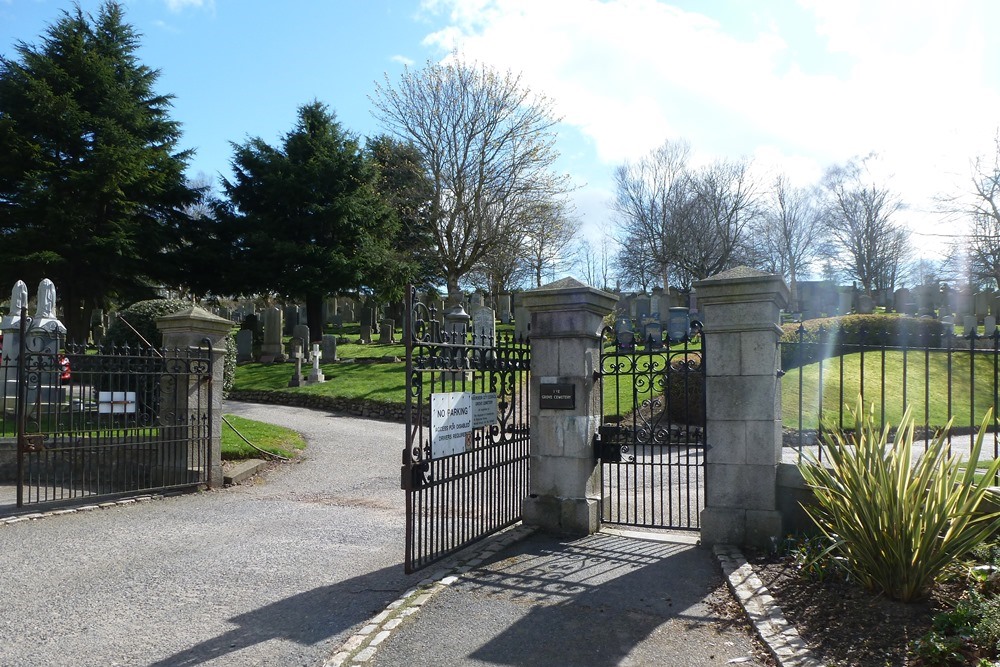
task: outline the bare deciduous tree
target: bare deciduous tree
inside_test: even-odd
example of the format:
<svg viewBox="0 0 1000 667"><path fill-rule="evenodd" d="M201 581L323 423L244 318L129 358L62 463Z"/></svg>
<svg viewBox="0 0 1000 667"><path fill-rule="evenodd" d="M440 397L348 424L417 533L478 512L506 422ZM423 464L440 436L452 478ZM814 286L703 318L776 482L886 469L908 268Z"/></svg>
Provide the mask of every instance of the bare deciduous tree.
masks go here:
<svg viewBox="0 0 1000 667"><path fill-rule="evenodd" d="M902 203L897 195L886 186L877 184L867 165L874 155L866 158L831 167L824 177L826 227L829 232L836 258L850 278L857 280L868 295L879 290L893 290L904 269L909 252L909 232L895 222L896 214L902 209Z"/></svg>
<svg viewBox="0 0 1000 667"><path fill-rule="evenodd" d="M443 63L428 63L421 71L406 69L396 85L378 85L373 101L377 118L392 132L419 147L433 190L428 212L436 238L438 258L451 295L458 294L460 280L486 257L522 235L528 208L539 201L550 201L567 190L566 180L551 171L557 156L554 129L556 122L549 99L532 93L516 74L501 73L481 64L467 63L456 56Z"/></svg>
<svg viewBox="0 0 1000 667"><path fill-rule="evenodd" d="M691 150L687 141L668 141L637 162L625 162L616 169L614 175L616 192L613 208L618 217L623 236L619 241L622 245L655 265L658 276L665 287L669 284L671 268L679 239L679 219L683 214L689 197L690 179L688 164ZM649 268L645 262L642 269Z"/></svg>
<svg viewBox="0 0 1000 667"><path fill-rule="evenodd" d="M996 287L1000 287L1000 134L994 137L994 153L989 156L978 156L972 162L970 171L971 191L962 196L950 199L959 203L957 212L970 221L970 239L966 250L969 260L970 278L979 284L988 282Z"/></svg>
<svg viewBox="0 0 1000 667"><path fill-rule="evenodd" d="M547 273L551 275L564 269L571 259L568 251L579 230L579 221L573 217L563 201L537 202L528 208L523 246L524 264L536 287L542 286L544 277Z"/></svg>
<svg viewBox="0 0 1000 667"><path fill-rule="evenodd" d="M763 268L783 276L789 281L791 300L794 304L798 298L796 285L799 275L810 266L819 253L823 231L823 220L815 192L804 188L796 188L790 185L785 175L779 175L775 179L769 194L766 207L757 236Z"/></svg>

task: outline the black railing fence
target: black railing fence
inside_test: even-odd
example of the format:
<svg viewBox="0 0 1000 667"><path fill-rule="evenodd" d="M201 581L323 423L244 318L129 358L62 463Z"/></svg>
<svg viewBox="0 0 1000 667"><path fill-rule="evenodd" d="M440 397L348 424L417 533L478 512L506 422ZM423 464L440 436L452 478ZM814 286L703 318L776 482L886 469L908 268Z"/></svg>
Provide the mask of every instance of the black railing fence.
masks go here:
<svg viewBox="0 0 1000 667"><path fill-rule="evenodd" d="M212 351L209 345L193 349L159 349L106 346L98 348L69 343L57 351L53 345L35 345L29 332L16 357L10 356L0 367L0 487L16 489L16 507L193 486L204 483L210 478L210 459L212 387Z"/></svg>
<svg viewBox="0 0 1000 667"><path fill-rule="evenodd" d="M915 424L915 448L925 448L930 438L942 430L952 448L967 448L991 408L994 416L987 425L983 456L1000 457L1000 434L997 429L996 410L1000 396L1000 330L987 336L974 332L959 336L948 327L936 332L916 328L891 332L860 329L845 340L840 329L820 327L811 331L801 324L793 336L786 336L781 344L783 441L786 461L800 460L808 451L823 460L824 435L835 430L850 432L855 428L854 412L860 396L864 410L872 412L881 428L895 429L908 408Z"/></svg>

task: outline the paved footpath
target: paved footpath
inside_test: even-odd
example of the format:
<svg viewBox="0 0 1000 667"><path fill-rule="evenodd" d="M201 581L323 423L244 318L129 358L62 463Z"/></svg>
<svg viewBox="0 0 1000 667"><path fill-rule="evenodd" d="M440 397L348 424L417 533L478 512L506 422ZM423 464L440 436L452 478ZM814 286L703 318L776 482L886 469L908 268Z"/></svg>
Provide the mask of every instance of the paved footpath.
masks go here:
<svg viewBox="0 0 1000 667"><path fill-rule="evenodd" d="M240 665L318 667L358 628L414 583L400 567L404 537L403 500L398 484L403 428L398 425L295 408L229 403L225 412L285 425L304 433L309 445L301 461L263 476L258 484L0 526L0 629L0 665L38 667Z"/></svg>

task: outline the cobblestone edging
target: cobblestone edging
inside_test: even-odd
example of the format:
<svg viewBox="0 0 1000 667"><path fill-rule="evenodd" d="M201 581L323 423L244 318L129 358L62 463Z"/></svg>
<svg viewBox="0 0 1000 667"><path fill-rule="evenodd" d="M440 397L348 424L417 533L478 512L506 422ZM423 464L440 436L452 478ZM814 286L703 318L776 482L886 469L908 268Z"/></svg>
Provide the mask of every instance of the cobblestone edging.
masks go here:
<svg viewBox="0 0 1000 667"><path fill-rule="evenodd" d="M183 491L165 494L152 494L126 498L95 504L26 514L0 518L0 525L9 525L42 519L55 516L88 512L103 509L126 506L156 500L161 500L165 498L186 495Z"/></svg>
<svg viewBox="0 0 1000 667"><path fill-rule="evenodd" d="M824 667L824 663L813 658L805 642L784 616L781 609L737 547L729 545L715 545L714 551L720 563L729 588L743 608L757 634L781 667Z"/></svg>
<svg viewBox="0 0 1000 667"><path fill-rule="evenodd" d="M227 396L229 400L326 410L368 418L401 423L405 421L405 404L385 403L364 399L351 399L340 397L321 396L295 392L288 392L277 390L231 390Z"/></svg>
<svg viewBox="0 0 1000 667"><path fill-rule="evenodd" d="M460 576L481 565L489 558L511 545L533 534L538 528L518 525L487 540L481 545L462 552L434 574L425 579L391 603L380 613L371 619L342 645L323 663L323 667L341 667L345 665L359 665L369 662L374 656L379 645L391 636L392 632L407 618L415 613L437 594L459 580Z"/></svg>

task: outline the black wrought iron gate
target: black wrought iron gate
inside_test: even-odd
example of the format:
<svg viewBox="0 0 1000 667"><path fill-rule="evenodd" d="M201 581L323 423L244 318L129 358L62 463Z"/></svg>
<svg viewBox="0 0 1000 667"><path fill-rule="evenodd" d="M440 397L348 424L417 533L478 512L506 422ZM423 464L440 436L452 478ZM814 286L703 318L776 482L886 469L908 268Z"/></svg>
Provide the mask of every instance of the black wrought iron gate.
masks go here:
<svg viewBox="0 0 1000 667"><path fill-rule="evenodd" d="M472 330L469 317L460 307L443 313L417 300L412 288L407 297L406 348L407 398L406 415L406 446L403 453L401 484L406 493L406 525L405 570L409 573L426 566L520 520L521 503L528 492L529 431L528 424L530 347L527 341Z"/></svg>
<svg viewBox="0 0 1000 667"><path fill-rule="evenodd" d="M603 522L644 527L699 530L704 501L705 479L705 448L704 353L699 340L669 347L649 339L640 351L634 344L618 344L601 354L602 400L602 420L596 444L597 456L602 463ZM616 341L613 329L606 328L602 340Z"/></svg>

